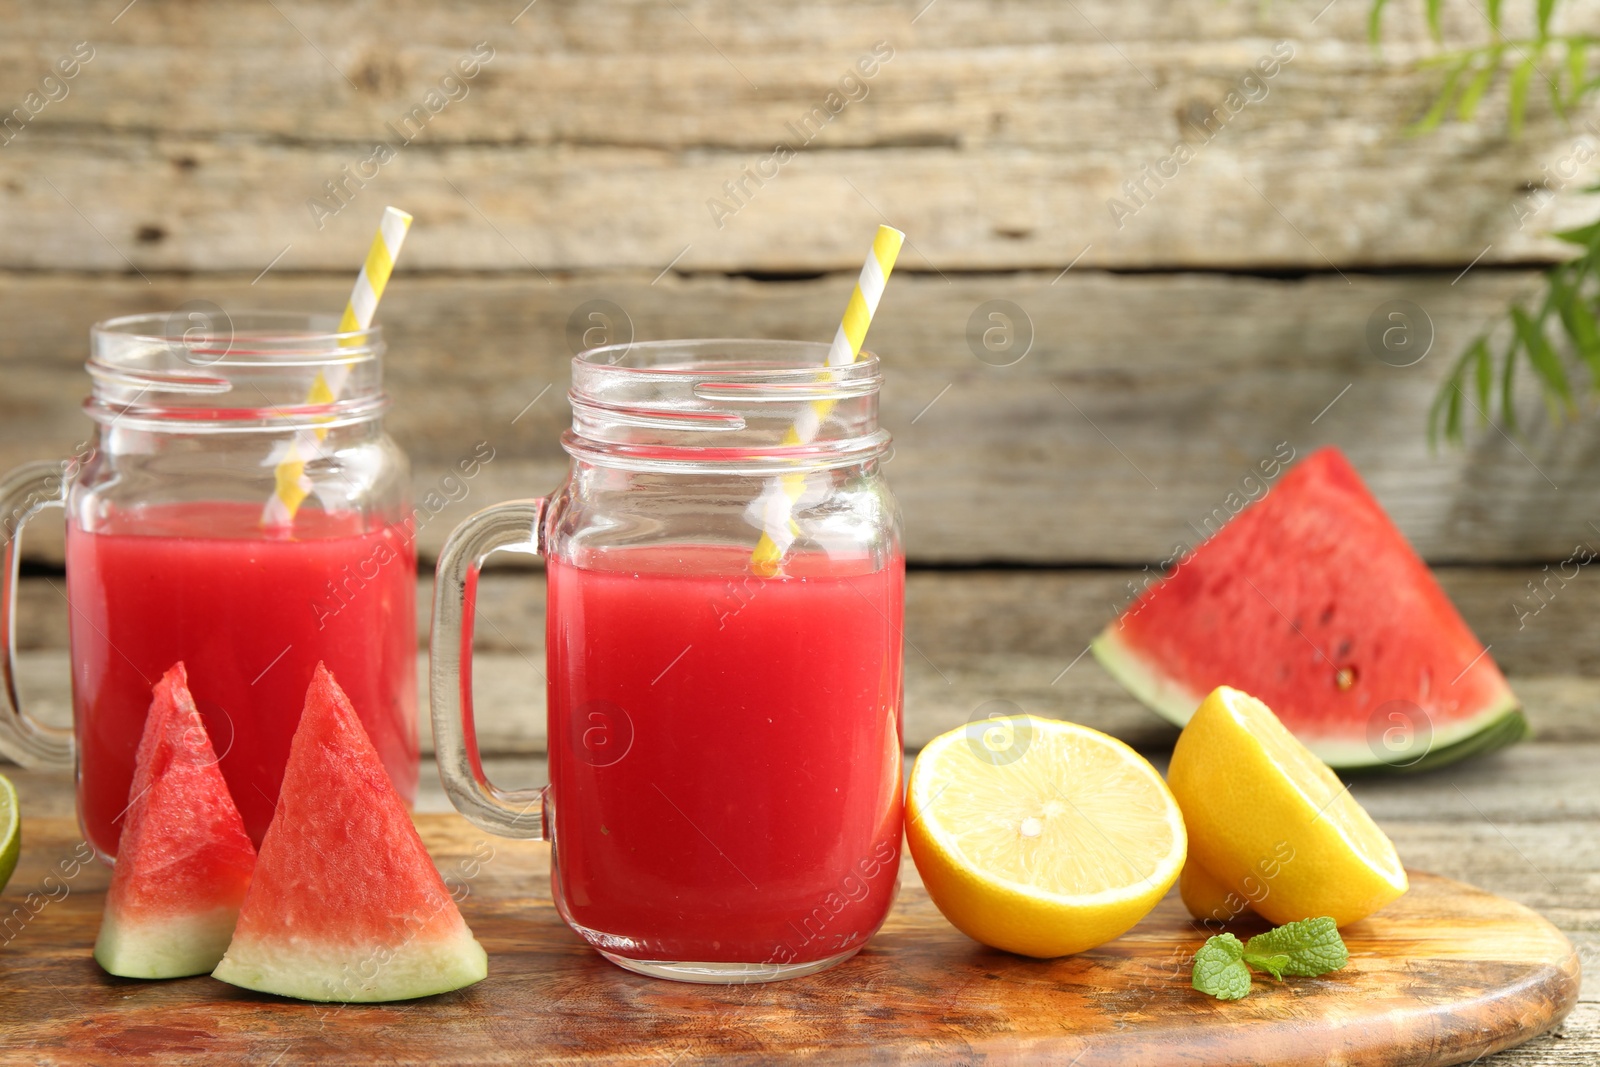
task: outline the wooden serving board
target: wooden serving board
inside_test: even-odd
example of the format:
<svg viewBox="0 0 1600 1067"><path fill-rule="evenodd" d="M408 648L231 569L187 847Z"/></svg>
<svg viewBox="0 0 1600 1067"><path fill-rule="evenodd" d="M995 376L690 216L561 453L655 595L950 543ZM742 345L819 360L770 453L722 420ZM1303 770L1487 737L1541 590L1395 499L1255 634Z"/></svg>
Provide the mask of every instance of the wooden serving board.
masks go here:
<svg viewBox="0 0 1600 1067"><path fill-rule="evenodd" d="M473 988L424 1000L372 1007L307 1004L242 991L205 977L151 983L107 977L90 958L109 872L92 864L65 878L81 839L68 819L25 821L23 861L0 900L0 1059L30 1063L95 1062L188 1064L219 1057L258 1064L343 1063L764 1063L785 1059L832 1063L978 1063L1035 1061L1083 1067L1106 1064L1456 1064L1524 1041L1558 1023L1578 999L1579 963L1572 946L1556 928L1523 906L1437 876L1413 872L1411 892L1377 916L1345 929L1352 962L1335 975L1278 985L1265 979L1246 1000L1221 1004L1188 988L1188 958L1204 939L1173 894L1130 934L1095 951L1055 961L1030 960L987 949L953 930L932 906L907 861L901 897L884 928L859 956L826 973L767 986L692 986L639 977L606 963L561 924L548 895L548 846L488 838L455 815L425 815L416 820L442 872L458 871L474 856L481 861L461 910L490 954L490 978Z"/></svg>

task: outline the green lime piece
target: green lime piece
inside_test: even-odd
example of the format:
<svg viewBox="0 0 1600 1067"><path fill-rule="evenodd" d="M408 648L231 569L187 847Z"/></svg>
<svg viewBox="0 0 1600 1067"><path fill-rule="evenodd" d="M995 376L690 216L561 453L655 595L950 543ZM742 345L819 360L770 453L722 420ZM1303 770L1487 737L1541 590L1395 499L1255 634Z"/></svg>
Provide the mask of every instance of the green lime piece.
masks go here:
<svg viewBox="0 0 1600 1067"><path fill-rule="evenodd" d="M18 798L14 787L8 779L0 774L0 891L4 888L13 873L20 855L21 834Z"/></svg>

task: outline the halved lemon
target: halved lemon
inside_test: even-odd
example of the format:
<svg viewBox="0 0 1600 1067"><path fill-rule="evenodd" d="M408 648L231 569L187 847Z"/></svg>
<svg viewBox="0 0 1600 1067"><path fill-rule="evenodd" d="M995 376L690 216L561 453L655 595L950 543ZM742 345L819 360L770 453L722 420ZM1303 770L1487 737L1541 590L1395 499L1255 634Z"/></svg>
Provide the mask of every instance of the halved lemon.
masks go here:
<svg viewBox="0 0 1600 1067"><path fill-rule="evenodd" d="M1403 894L1409 882L1392 843L1329 768L1290 733L1264 703L1240 691L1221 686L1207 697L1181 734L1169 765L1168 782L1183 812L1194 860L1211 876L1249 902L1251 908L1275 924L1329 915L1340 926L1359 920Z"/></svg>
<svg viewBox="0 0 1600 1067"><path fill-rule="evenodd" d="M1150 912L1178 877L1186 855L1186 833L1178 805L1157 771L1127 745L1100 732L1068 722L1019 715L984 721L940 735L923 748L911 772L907 804L907 836L912 856L932 901L955 927L983 944L1028 956L1053 957L1083 951L1119 937Z"/></svg>

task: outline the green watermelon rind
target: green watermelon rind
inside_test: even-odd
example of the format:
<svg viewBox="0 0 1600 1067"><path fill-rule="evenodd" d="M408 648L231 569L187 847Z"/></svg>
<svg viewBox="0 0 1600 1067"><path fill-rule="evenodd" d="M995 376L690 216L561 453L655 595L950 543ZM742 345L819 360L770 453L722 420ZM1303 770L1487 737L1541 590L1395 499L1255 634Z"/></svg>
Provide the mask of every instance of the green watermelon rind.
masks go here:
<svg viewBox="0 0 1600 1067"><path fill-rule="evenodd" d="M393 946L353 945L326 945L305 937L291 944L269 944L263 939L245 941L237 937L213 972L213 977L238 987L313 1002L376 1003L414 999L454 991L487 978L487 953L464 924L444 938L414 938Z"/></svg>
<svg viewBox="0 0 1600 1067"><path fill-rule="evenodd" d="M1411 772L1429 770L1508 747L1531 737L1531 727L1520 705L1512 701L1495 718L1469 735L1443 745L1435 743L1422 758L1414 762L1401 765L1394 765L1381 761L1359 767L1347 768L1353 771L1359 770ZM1490 712L1478 715L1479 720L1487 718L1495 713Z"/></svg>
<svg viewBox="0 0 1600 1067"><path fill-rule="evenodd" d="M108 973L120 977L142 979L169 979L210 973L222 957L232 937L238 914L238 907L217 907L208 911L167 918L132 920L121 917L113 908L106 909L93 951L94 960Z"/></svg>
<svg viewBox="0 0 1600 1067"><path fill-rule="evenodd" d="M1508 690L1506 699L1436 732L1426 754L1413 762L1397 764L1380 757L1362 738L1353 742L1319 738L1300 738L1310 750L1332 768L1353 771L1420 771L1440 767L1515 744L1531 735L1531 730L1519 702ZM1103 668L1139 701L1180 728L1185 726L1207 694L1194 692L1158 671L1119 638L1115 621L1096 637L1090 647Z"/></svg>

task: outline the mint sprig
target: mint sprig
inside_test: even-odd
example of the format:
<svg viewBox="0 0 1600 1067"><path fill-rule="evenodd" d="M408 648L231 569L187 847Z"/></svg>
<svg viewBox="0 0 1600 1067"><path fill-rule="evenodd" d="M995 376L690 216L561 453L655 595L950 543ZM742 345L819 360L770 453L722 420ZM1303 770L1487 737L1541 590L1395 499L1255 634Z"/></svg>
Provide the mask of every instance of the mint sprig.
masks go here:
<svg viewBox="0 0 1600 1067"><path fill-rule="evenodd" d="M1348 952L1332 917L1317 917L1290 923L1251 938L1245 948L1245 961L1252 962L1251 957L1287 957L1286 962L1277 968L1261 964L1260 969L1272 971L1277 979L1285 975L1304 977L1315 977L1344 967L1348 961Z"/></svg>
<svg viewBox="0 0 1600 1067"><path fill-rule="evenodd" d="M1315 977L1344 967L1348 961L1348 953L1332 917L1317 917L1290 923L1250 938L1249 943L1242 943L1231 933L1213 936L1196 952L1190 981L1194 989L1222 1000L1237 1000L1248 994L1251 988L1250 968L1268 973L1280 981L1284 976Z"/></svg>
<svg viewBox="0 0 1600 1067"><path fill-rule="evenodd" d="M1247 944L1244 961L1255 969L1268 972L1277 980L1282 980L1286 968L1290 965L1291 957L1286 954L1281 954L1266 956L1250 953Z"/></svg>
<svg viewBox="0 0 1600 1067"><path fill-rule="evenodd" d="M1245 946L1231 932L1210 937L1194 956L1191 979L1193 988L1222 1000L1237 1000L1248 994L1251 987L1250 970L1242 960Z"/></svg>

